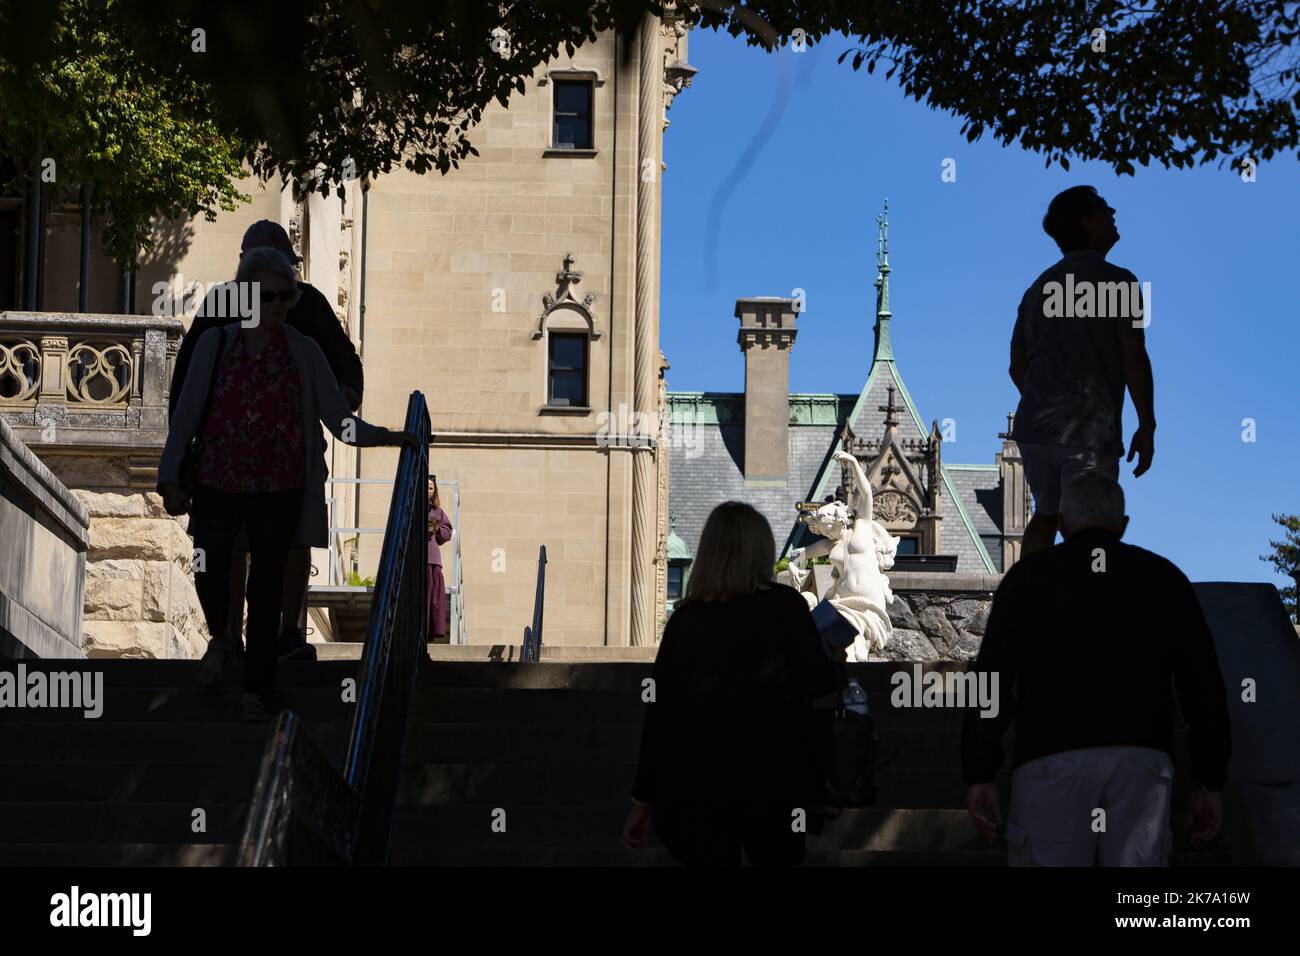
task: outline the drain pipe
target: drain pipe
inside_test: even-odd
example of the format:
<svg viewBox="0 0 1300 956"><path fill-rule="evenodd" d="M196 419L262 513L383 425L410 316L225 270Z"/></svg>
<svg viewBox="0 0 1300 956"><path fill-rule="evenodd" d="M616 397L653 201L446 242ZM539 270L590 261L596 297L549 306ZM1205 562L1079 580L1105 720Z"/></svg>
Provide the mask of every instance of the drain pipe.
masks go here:
<svg viewBox="0 0 1300 956"><path fill-rule="evenodd" d="M368 196L369 180L361 183L361 253L358 298L358 355L362 362L364 376L364 337L366 302L365 292L366 288L368 208ZM360 500L363 486L358 483L354 497L354 516L353 527L360 528ZM354 473L357 478L361 478L361 447L354 447ZM357 546L359 555L360 538L358 534Z"/></svg>

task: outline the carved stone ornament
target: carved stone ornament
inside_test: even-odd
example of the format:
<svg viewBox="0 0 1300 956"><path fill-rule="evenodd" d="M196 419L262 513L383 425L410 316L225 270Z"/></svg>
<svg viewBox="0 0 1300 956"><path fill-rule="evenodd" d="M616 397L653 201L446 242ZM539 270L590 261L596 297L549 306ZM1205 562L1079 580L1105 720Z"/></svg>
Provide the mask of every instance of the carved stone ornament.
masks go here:
<svg viewBox="0 0 1300 956"><path fill-rule="evenodd" d="M583 272L571 270L575 260L572 254L566 254L563 260L562 269L556 276L557 290L553 293L544 293L543 299L544 308L532 337L535 340L543 337L546 321L553 312L562 309L572 310L584 317L588 325L589 337L593 340L599 339L601 333L596 330L591 309L596 297L590 293L584 295L580 301L574 293L574 287L582 280Z"/></svg>
<svg viewBox="0 0 1300 956"><path fill-rule="evenodd" d="M910 525L915 523L918 517L918 513L910 501L902 494L896 491L886 491L878 493L875 497L874 506L875 517L879 520L896 524L900 523Z"/></svg>

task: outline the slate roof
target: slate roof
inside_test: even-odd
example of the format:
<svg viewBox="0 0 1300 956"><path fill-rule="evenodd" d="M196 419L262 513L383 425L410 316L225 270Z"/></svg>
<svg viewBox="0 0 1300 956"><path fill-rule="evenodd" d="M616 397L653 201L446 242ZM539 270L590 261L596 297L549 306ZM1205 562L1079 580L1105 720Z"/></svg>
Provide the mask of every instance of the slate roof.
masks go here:
<svg viewBox="0 0 1300 956"><path fill-rule="evenodd" d="M772 526L777 551L774 561L783 553L796 520L795 502L806 500L813 481L831 452L836 429L834 425L791 425L788 432L789 464L785 486L746 487L743 472L744 450L744 420L734 424L680 422L670 417L669 481L670 509L676 520L676 533L695 555L705 520L716 505L727 500L745 501L761 511ZM691 429L689 443L673 432L682 429ZM743 405L743 394L728 396Z"/></svg>
<svg viewBox="0 0 1300 956"><path fill-rule="evenodd" d="M857 439L878 439L883 435L889 387L894 387L895 406L903 406L895 434L900 441L925 441L930 433L900 375L892 348L886 215L877 219L880 229L874 354L866 382L859 395L792 395L787 480L785 486L746 486L744 478L744 395L735 393L669 393L669 510L675 515L677 532L695 554L703 525L713 507L726 500L740 500L755 506L771 523L778 557L811 536L796 520L795 502L830 500L839 481L840 469L830 461L842 423L847 419ZM996 466L947 464L941 464L940 553L958 556L957 572L992 573L1001 569L1001 511L1000 476ZM692 429L687 436L673 434L673 429Z"/></svg>

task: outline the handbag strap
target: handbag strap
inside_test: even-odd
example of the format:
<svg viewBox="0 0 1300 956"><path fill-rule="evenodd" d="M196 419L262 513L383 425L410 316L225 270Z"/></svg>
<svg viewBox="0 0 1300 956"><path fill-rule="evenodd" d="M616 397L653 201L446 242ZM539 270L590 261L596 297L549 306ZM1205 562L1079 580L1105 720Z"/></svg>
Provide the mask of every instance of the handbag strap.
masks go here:
<svg viewBox="0 0 1300 956"><path fill-rule="evenodd" d="M219 340L213 361L205 399L194 434L194 439L197 440L201 434L205 425L217 376L221 358L224 352L226 344L226 325L220 328Z"/></svg>

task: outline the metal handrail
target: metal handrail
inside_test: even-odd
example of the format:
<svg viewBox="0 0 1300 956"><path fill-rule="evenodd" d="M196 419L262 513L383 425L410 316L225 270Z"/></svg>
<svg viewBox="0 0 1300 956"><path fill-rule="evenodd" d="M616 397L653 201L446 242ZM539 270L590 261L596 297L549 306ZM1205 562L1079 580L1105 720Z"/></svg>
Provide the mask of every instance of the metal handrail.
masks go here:
<svg viewBox="0 0 1300 956"><path fill-rule="evenodd" d="M295 823L312 835L316 850L310 862L377 864L386 863L401 757L420 658L424 657L428 599L425 577L427 527L425 506L430 425L425 398L417 391L410 395L404 429L425 438L417 447L401 449L377 580L357 682L357 700L341 775L301 729L301 720L290 712L280 713L266 747L237 856L239 866L272 866L303 862L306 854L293 852Z"/></svg>
<svg viewBox="0 0 1300 956"><path fill-rule="evenodd" d="M363 864L386 864L404 740L420 657L427 657L428 592L426 583L428 444L430 421L424 396L414 391L408 403L405 429L426 439L416 448L402 449L391 501L376 585L358 677L358 698L345 758L344 778L358 797L353 862Z"/></svg>

